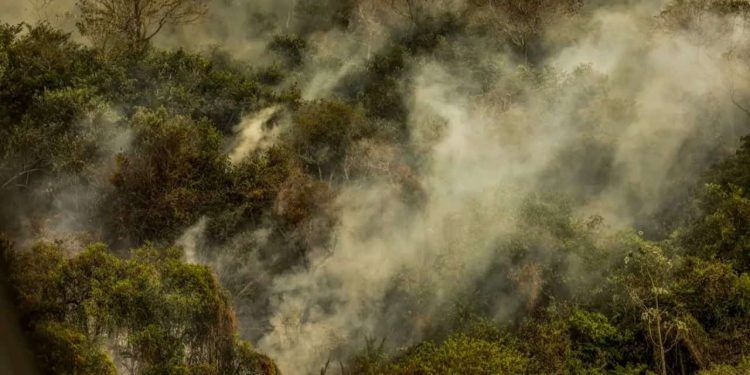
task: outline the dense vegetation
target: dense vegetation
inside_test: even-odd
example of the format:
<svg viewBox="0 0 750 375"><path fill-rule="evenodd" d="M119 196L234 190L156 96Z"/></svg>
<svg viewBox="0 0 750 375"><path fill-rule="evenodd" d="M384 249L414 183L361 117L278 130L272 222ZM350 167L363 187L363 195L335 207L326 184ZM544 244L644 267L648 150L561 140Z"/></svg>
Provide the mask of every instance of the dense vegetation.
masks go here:
<svg viewBox="0 0 750 375"><path fill-rule="evenodd" d="M295 1L285 14L257 12L250 19L266 31L248 34L267 43L263 53L250 59L219 47L208 51L160 48L153 43L162 26L194 21L212 8L197 0L174 1L176 12L154 11L158 28L146 18L136 30L117 20L130 18L90 0L79 3L81 39L47 24L0 24L0 251L6 280L39 372L59 374L275 374L279 372L363 374L750 374L750 143L745 75L734 74L729 96L715 97L692 87L674 95L683 120L697 126L670 150L652 150L657 141L679 133L627 133L625 124L663 121L659 116L646 117L629 90L665 82L656 77L637 78L637 61L607 75L584 63L567 72L549 64L603 10L629 12L633 2L543 1ZM729 30L750 20L750 2L713 0L672 1L649 17L653 32L679 45L724 46L722 39L737 37ZM716 66L750 66L750 36L742 33ZM630 157L658 165L668 155L673 162L651 176L646 166L633 172ZM455 146L454 116L478 144ZM466 98L477 117L462 118L451 105ZM515 156L486 152L485 142L505 145ZM470 167L490 160L489 184ZM465 157L468 162L442 175L441 168ZM432 84L450 85L446 99L435 93ZM278 312L290 305L299 313L293 320ZM398 231L417 226L418 241ZM306 322L326 322L322 335ZM526 175L530 159L544 165ZM475 126L489 117L491 132ZM433 69L437 61L444 73L418 74ZM349 36L326 43L322 35ZM634 147L622 139L644 139ZM382 266L382 279L371 275Z"/></svg>

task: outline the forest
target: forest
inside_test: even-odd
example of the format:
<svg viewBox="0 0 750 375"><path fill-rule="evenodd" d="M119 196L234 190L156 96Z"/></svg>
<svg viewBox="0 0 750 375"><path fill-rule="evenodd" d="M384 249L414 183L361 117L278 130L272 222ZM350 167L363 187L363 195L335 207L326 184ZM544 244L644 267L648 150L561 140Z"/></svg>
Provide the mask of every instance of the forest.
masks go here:
<svg viewBox="0 0 750 375"><path fill-rule="evenodd" d="M597 375L750 375L750 0L0 0L0 374L295 375L582 374Z"/></svg>

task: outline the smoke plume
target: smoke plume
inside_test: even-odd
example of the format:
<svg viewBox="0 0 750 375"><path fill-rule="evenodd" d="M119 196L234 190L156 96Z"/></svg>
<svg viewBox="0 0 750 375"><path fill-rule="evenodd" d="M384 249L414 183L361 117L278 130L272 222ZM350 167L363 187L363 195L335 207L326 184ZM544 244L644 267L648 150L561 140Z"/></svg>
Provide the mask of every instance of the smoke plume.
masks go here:
<svg viewBox="0 0 750 375"><path fill-rule="evenodd" d="M410 61L409 129L415 149L425 150L417 177L426 197L419 207L404 203L399 191L386 181L342 186L335 205L340 208L340 222L330 250L311 260L310 267L272 280L271 330L259 342L259 348L275 358L287 374L316 372L329 358L345 358L368 337L386 338L397 347L417 342L434 321L450 311L450 304L466 292L486 273L488 265L510 255L498 251L499 244L518 228L519 204L533 192L562 191L575 198L575 216L602 215L611 231L638 225L696 180L698 173L715 159L718 146L730 144L746 120L729 99L730 92L747 93L747 87L739 87L735 76L747 68L722 56L727 50L747 48L735 34L711 45L700 45L686 32L667 32L658 27L655 16L660 8L649 1L595 9L581 21L579 30L549 30L555 32L577 32L566 45L552 46L544 85L504 51L471 51L494 65L492 75L473 80L464 60L429 58ZM495 318L502 323L522 306L519 298L497 294ZM484 40L447 40L435 54L456 55L461 48L483 48ZM408 296L409 304L393 300L394 289ZM494 86L477 96L478 88L489 81ZM552 256L553 248L542 250ZM597 175L606 169L610 175Z"/></svg>

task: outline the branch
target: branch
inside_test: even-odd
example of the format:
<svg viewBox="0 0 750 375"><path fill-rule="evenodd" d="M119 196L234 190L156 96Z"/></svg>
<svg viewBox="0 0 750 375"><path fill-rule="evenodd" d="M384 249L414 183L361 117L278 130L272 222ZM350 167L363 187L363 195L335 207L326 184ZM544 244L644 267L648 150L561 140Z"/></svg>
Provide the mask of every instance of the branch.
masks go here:
<svg viewBox="0 0 750 375"><path fill-rule="evenodd" d="M745 107L738 102L735 97L735 92L732 88L732 90L730 90L730 99L732 103L749 117L750 117L750 110Z"/></svg>
<svg viewBox="0 0 750 375"><path fill-rule="evenodd" d="M8 180L1 186L0 185L0 189L4 189L5 188L11 183L21 177L25 175L30 175L28 174L41 170L37 168L33 168L35 169L31 169L23 171L17 174ZM26 186L24 185L19 185L22 186Z"/></svg>

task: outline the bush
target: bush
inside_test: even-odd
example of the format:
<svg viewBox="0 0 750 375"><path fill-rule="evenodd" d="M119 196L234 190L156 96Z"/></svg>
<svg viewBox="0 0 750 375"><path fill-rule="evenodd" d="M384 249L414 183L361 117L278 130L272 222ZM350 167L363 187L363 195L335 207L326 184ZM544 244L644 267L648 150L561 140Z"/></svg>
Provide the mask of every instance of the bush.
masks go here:
<svg viewBox="0 0 750 375"><path fill-rule="evenodd" d="M141 110L132 119L135 138L131 149L117 156L117 167L111 179L114 189L103 203L106 217L117 240L138 243L148 240L169 240L174 238L179 230L190 225L203 215L214 212L223 207L230 184L229 165L227 157L221 151L221 138L217 131L205 122L197 123L188 118L179 116L171 117L163 110L155 111Z"/></svg>
<svg viewBox="0 0 750 375"><path fill-rule="evenodd" d="M527 371L530 360L517 350L503 345L499 342L488 341L459 334L450 337L438 345L430 342L423 343L410 350L400 359L388 367L383 373L392 374L468 374L521 374Z"/></svg>
<svg viewBox="0 0 750 375"><path fill-rule="evenodd" d="M78 255L69 259L63 259L61 249L55 244L40 243L28 251L9 253L11 278L27 328L31 330L32 346L43 368L53 373L74 374L115 374L113 363L102 351L101 346L105 340L117 354L119 359L139 373L150 374L177 373L229 373L238 369L249 373L270 374L279 373L271 360L253 351L246 343L236 341L235 323L228 297L210 270L204 266L186 264L181 261L182 252L174 248L163 249L147 246L133 251L130 259L123 260L111 255L105 245L91 245Z"/></svg>

